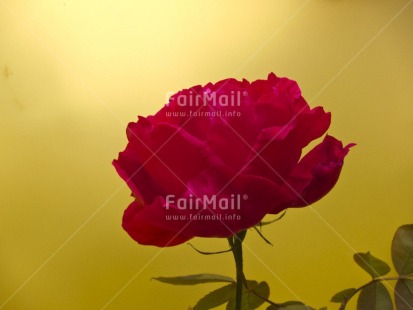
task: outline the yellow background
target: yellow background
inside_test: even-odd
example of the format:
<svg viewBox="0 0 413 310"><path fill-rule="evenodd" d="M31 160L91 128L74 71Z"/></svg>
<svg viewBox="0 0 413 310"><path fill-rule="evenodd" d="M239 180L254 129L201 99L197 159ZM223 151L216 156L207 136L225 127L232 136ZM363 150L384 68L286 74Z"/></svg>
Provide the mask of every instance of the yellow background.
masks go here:
<svg viewBox="0 0 413 310"><path fill-rule="evenodd" d="M271 72L297 80L311 106L322 105L334 115L329 133L344 141L357 143L346 160L342 176L334 190L311 208L289 211L283 220L263 230L274 246L267 246L253 231L248 234L245 244L245 271L248 278L269 281L274 301L301 299L314 307L328 306L337 309L327 301L336 291L368 282L368 276L352 262L352 252L371 250L373 254L389 261L391 237L398 226L412 222L413 122L413 1L399 0L170 1L42 1L2 0L0 4L0 165L0 309L185 309L218 285L210 284L191 287L175 287L149 280L154 276L169 276L205 272L234 275L232 255L201 256L186 245L165 249L140 246L134 243L120 227L123 210L131 200L130 193L111 165L111 161L126 145L125 126L137 116L155 113L166 101L166 94L186 87L230 77L253 79L264 78ZM192 243L202 250L221 250L227 247L226 240L196 240Z"/></svg>

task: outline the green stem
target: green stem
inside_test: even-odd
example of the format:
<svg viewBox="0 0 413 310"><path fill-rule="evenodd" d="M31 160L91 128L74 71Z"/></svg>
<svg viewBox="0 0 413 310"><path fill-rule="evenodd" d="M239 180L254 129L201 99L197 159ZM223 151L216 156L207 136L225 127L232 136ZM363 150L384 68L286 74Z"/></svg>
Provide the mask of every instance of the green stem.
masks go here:
<svg viewBox="0 0 413 310"><path fill-rule="evenodd" d="M236 266L236 306L235 310L240 310L242 305L242 300L243 284L245 280L243 269L243 260L242 243L246 235L246 231L242 231L231 238L227 238L231 247L233 253Z"/></svg>

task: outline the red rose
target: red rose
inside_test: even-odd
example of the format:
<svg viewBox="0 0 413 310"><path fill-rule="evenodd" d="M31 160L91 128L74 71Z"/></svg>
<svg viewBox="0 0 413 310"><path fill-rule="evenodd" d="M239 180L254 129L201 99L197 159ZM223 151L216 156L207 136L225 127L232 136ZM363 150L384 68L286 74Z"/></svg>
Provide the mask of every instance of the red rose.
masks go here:
<svg viewBox="0 0 413 310"><path fill-rule="evenodd" d="M228 237L257 224L267 213L275 214L290 207L302 207L317 201L329 192L337 181L346 155L351 145L344 147L340 141L331 136L325 136L324 140L302 157L302 149L312 141L324 135L330 124L330 113L325 113L322 107L310 108L304 99L296 82L270 74L267 80L258 80L251 83L246 80L225 79L215 84L210 83L205 86L196 86L181 91L171 97L169 103L153 116L139 117L138 122L129 124L127 129L128 143L126 148L113 163L120 176L126 181L135 198L124 213L123 226L130 236L139 243L164 247L180 244L194 237Z"/></svg>

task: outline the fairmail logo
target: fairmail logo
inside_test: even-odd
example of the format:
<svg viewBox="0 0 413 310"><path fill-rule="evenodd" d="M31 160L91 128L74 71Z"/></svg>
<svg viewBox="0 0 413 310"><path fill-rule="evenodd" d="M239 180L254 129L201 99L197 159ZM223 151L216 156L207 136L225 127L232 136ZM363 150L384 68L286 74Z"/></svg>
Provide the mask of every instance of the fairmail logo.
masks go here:
<svg viewBox="0 0 413 310"><path fill-rule="evenodd" d="M199 107L203 106L220 107L240 107L241 105L242 98L248 95L248 91L234 91L217 95L217 92L210 91L206 91L199 93L193 91L189 91L189 93L181 94L174 94L170 92L166 93L167 101L173 100L178 106L185 107ZM166 104L167 106L170 104Z"/></svg>
<svg viewBox="0 0 413 310"><path fill-rule="evenodd" d="M204 209L217 210L240 210L241 208L242 202L248 199L248 196L245 194L232 194L227 197L218 197L215 195L207 196L209 195L204 195L199 197L191 194L190 193L189 197L182 198L178 198L174 195L167 195L166 198L165 208L168 210L172 207L176 208L180 210L200 210Z"/></svg>

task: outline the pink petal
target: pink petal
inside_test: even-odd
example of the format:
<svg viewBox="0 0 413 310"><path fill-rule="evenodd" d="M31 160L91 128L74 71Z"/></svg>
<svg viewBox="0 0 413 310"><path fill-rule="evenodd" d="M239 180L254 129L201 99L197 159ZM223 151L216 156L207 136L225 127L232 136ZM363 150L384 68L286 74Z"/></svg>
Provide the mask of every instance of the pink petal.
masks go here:
<svg viewBox="0 0 413 310"><path fill-rule="evenodd" d="M288 181L287 187L290 191L292 199L289 203L289 207L302 207L313 203L325 196L335 185L339 177L343 164L344 158L347 154L349 150L355 144L350 144L343 148L342 142L331 136L327 135L324 140L300 160L299 164L297 165Z"/></svg>

